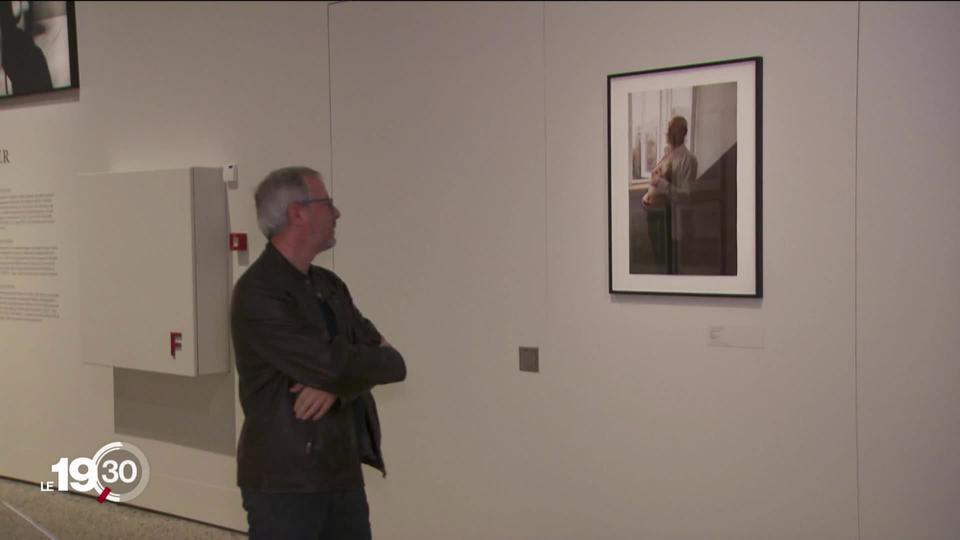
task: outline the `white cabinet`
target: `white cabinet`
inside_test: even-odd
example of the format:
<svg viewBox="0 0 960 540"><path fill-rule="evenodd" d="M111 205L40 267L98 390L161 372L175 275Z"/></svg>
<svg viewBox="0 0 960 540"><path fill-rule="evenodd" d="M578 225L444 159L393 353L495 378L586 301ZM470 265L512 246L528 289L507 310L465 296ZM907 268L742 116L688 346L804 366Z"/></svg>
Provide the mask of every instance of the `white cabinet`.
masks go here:
<svg viewBox="0 0 960 540"><path fill-rule="evenodd" d="M171 170L81 175L78 179L78 268L79 272L78 317L80 321L81 355L86 363L181 375L192 376L229 372L229 315L230 269L226 188L220 168L191 168Z"/></svg>

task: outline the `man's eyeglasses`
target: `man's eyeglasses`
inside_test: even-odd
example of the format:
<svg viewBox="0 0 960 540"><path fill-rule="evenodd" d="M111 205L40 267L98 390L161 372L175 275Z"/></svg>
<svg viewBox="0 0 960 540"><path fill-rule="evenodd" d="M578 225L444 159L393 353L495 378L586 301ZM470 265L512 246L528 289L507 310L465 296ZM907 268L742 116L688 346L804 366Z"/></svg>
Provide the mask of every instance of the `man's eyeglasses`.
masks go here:
<svg viewBox="0 0 960 540"><path fill-rule="evenodd" d="M310 198L308 199L300 200L295 202L305 206L314 203L322 203L333 209L334 204L332 198Z"/></svg>

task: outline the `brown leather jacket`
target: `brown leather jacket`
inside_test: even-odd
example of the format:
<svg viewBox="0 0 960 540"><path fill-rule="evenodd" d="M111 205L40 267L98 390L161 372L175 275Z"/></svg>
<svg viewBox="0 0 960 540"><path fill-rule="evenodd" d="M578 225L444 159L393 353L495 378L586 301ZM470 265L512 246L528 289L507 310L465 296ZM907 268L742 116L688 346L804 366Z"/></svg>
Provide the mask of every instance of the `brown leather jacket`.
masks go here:
<svg viewBox="0 0 960 540"><path fill-rule="evenodd" d="M407 376L403 357L392 347L379 347L381 336L372 323L357 310L345 284L332 272L312 265L307 276L298 271L271 244L237 282L233 295L231 311L233 341L239 380L239 395L245 418L238 447L238 486L272 492L312 492L362 486L361 461L386 472L380 449L380 431L375 402L369 390L375 385L401 381ZM338 395L338 402L318 421L298 421L292 411L296 395L289 388L298 382ZM336 335L333 339L317 295L326 300L335 318Z"/></svg>

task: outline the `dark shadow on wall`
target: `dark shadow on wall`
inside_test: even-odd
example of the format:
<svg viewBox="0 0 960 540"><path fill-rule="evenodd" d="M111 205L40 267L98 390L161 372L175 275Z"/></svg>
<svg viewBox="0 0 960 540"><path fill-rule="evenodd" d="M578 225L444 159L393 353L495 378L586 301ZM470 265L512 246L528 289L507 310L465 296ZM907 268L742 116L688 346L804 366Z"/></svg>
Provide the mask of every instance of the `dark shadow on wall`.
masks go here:
<svg viewBox="0 0 960 540"><path fill-rule="evenodd" d="M700 175L688 200L678 203L674 218L677 241L676 252L678 275L737 275L737 192L736 177L737 145L733 144L719 159Z"/></svg>
<svg viewBox="0 0 960 540"><path fill-rule="evenodd" d="M114 368L114 429L117 434L147 438L226 455L235 455L236 439L235 377L233 373L188 377L117 368Z"/></svg>

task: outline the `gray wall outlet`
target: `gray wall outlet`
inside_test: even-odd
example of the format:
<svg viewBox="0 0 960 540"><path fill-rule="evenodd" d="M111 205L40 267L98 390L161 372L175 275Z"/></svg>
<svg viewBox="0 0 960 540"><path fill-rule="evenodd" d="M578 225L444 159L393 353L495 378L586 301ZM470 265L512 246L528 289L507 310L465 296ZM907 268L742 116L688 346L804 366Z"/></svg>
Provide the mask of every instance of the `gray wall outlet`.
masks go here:
<svg viewBox="0 0 960 540"><path fill-rule="evenodd" d="M520 371L531 372L539 372L539 349L535 347L519 347L519 367Z"/></svg>

